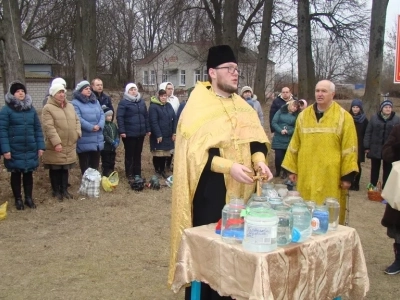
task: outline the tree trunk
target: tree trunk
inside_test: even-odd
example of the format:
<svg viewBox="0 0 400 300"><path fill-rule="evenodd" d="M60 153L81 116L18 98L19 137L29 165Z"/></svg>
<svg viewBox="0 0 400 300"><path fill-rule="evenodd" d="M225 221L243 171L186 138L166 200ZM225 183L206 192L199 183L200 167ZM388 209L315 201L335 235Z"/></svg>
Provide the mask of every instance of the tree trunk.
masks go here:
<svg viewBox="0 0 400 300"><path fill-rule="evenodd" d="M76 0L77 14L75 32L76 36L75 45L75 82L77 83L83 79L90 80L96 77L96 65L97 61L96 52L96 0Z"/></svg>
<svg viewBox="0 0 400 300"><path fill-rule="evenodd" d="M3 18L0 24L0 38L1 42L0 49L0 54L1 58L0 61L2 72L4 94L8 91L9 83L15 80L18 80L25 84L24 60L22 46L22 35L20 23L20 14L18 6L18 1L10 0L3 0Z"/></svg>
<svg viewBox="0 0 400 300"><path fill-rule="evenodd" d="M298 97L303 98L308 100L313 99L313 94L315 82L315 73L314 64L312 56L311 36L310 13L310 5L309 0L299 0L297 9L298 19L298 88Z"/></svg>
<svg viewBox="0 0 400 300"><path fill-rule="evenodd" d="M364 97L364 105L363 107L366 114L370 116L378 111L380 100L380 88L383 58L383 52L385 31L386 13L389 0L373 0L371 12L370 40L369 47L368 67L367 72L366 85Z"/></svg>
<svg viewBox="0 0 400 300"><path fill-rule="evenodd" d="M273 7L274 0L265 0L263 14L262 26L261 31L260 43L258 47L259 52L257 60L255 75L254 88L254 92L258 97L259 101L265 101L266 72L267 70L269 49L271 30L271 23Z"/></svg>
<svg viewBox="0 0 400 300"><path fill-rule="evenodd" d="M237 59L238 59L239 48L237 31L238 23L238 18L239 0L230 0L225 2L224 7L223 30L223 34L224 44L230 45L232 49Z"/></svg>

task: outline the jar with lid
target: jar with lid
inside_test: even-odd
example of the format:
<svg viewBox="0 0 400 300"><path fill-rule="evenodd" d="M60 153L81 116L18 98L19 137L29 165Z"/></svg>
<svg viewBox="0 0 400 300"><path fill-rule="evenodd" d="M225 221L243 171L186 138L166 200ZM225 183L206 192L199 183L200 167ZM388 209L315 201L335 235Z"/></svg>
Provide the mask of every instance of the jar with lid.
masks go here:
<svg viewBox="0 0 400 300"><path fill-rule="evenodd" d="M277 247L277 229L278 219L274 210L264 207L248 207L244 213L245 217L243 248L251 252L269 252L275 250Z"/></svg>
<svg viewBox="0 0 400 300"><path fill-rule="evenodd" d="M285 205L278 205L280 206L275 207L275 211L278 218L277 238L277 242L278 246L283 246L289 244L291 241L291 231L292 233L293 222L291 208Z"/></svg>
<svg viewBox="0 0 400 300"><path fill-rule="evenodd" d="M234 198L236 199L231 199L229 203L225 205L222 211L222 217L221 236L223 241L227 243L234 244L239 244L242 242L244 233L244 220L241 216L242 210L246 208L243 199Z"/></svg>
<svg viewBox="0 0 400 300"><path fill-rule="evenodd" d="M328 208L324 205L317 205L314 210L313 213L311 222L312 230L313 234L324 234L327 232L329 225L329 215Z"/></svg>
<svg viewBox="0 0 400 300"><path fill-rule="evenodd" d="M303 242L307 240L311 236L312 232L311 223L311 215L307 207L304 203L298 202L300 203L295 203L291 206L292 210L293 223L292 236L292 242Z"/></svg>

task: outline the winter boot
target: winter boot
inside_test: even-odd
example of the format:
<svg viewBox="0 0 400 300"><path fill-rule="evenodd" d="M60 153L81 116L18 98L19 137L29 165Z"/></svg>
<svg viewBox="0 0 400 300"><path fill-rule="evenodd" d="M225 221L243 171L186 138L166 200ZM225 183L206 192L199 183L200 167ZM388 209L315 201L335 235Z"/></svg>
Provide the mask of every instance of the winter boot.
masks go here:
<svg viewBox="0 0 400 300"><path fill-rule="evenodd" d="M61 184L60 183L61 177L60 170L51 170L50 168L49 173L49 174L52 190L52 196L58 199L59 202L63 201L63 198L60 189Z"/></svg>
<svg viewBox="0 0 400 300"><path fill-rule="evenodd" d="M62 196L66 198L67 199L73 199L73 195L71 195L68 191L68 179L69 175L68 170L62 170L61 186Z"/></svg>
<svg viewBox="0 0 400 300"><path fill-rule="evenodd" d="M24 201L25 205L26 205L32 209L34 209L36 208L36 204L33 202L32 195L33 185L29 184L31 185L24 185L25 203Z"/></svg>
<svg viewBox="0 0 400 300"><path fill-rule="evenodd" d="M15 201L15 205L17 210L24 210L24 205L22 200L21 191L21 183L20 178L18 181L18 178L13 176L15 174L12 174L11 177L11 186Z"/></svg>
<svg viewBox="0 0 400 300"><path fill-rule="evenodd" d="M395 259L393 263L389 267L388 266L384 272L389 275L394 275L400 273L400 244L394 243L393 246L395 257Z"/></svg>

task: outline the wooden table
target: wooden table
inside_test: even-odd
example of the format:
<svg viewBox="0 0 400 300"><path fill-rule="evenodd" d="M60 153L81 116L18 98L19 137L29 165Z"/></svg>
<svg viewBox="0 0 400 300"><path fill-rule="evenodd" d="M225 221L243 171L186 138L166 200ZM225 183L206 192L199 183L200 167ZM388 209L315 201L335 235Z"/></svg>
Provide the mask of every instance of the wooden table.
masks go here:
<svg viewBox="0 0 400 300"><path fill-rule="evenodd" d="M326 234L313 236L306 242L296 244L292 243L268 253L252 253L243 249L242 245L233 245L223 242L220 236L214 233L215 224L185 229L178 254L175 276L172 286L172 291L177 292L185 285L194 281L201 281L208 284L221 295L232 297L239 300L264 300L291 299L295 300L332 299L342 295L353 299L362 300L369 289L369 280L364 255L359 237L355 229L340 225L336 231L330 231Z"/></svg>

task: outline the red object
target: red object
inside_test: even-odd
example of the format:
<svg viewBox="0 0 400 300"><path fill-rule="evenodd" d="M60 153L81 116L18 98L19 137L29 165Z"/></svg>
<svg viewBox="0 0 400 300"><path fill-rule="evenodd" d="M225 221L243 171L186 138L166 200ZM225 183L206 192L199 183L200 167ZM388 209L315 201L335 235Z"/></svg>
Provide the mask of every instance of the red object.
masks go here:
<svg viewBox="0 0 400 300"><path fill-rule="evenodd" d="M228 228L234 225L240 225L244 223L244 220L242 219L228 219L226 224L226 228Z"/></svg>
<svg viewBox="0 0 400 300"><path fill-rule="evenodd" d="M221 230L222 223L222 219L220 219L217 223L215 230L216 229L217 230Z"/></svg>
<svg viewBox="0 0 400 300"><path fill-rule="evenodd" d="M397 37L396 48L395 59L394 78L394 83L400 83L400 15L398 15L397 28Z"/></svg>

